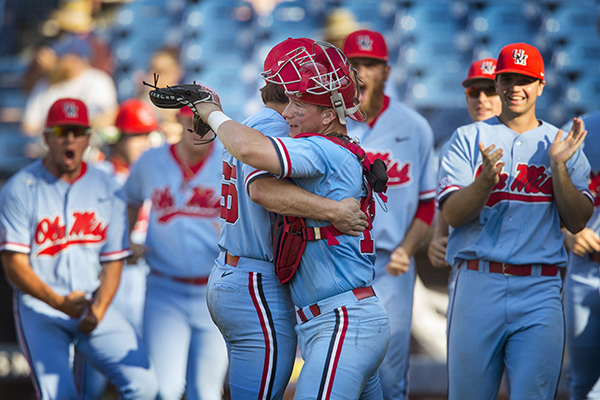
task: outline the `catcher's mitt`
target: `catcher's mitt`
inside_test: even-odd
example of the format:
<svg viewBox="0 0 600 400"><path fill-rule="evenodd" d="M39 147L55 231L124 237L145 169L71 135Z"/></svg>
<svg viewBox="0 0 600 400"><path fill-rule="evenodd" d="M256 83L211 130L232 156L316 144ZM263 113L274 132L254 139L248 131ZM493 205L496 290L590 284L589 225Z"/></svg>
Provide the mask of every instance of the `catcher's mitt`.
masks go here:
<svg viewBox="0 0 600 400"><path fill-rule="evenodd" d="M193 130L188 131L193 132L201 137L195 140L195 144L204 144L209 143L214 140L215 140L216 136L211 127L206 123L201 120L201 118L194 114L192 123L193 125ZM205 137L209 132L213 134Z"/></svg>
<svg viewBox="0 0 600 400"><path fill-rule="evenodd" d="M218 94L209 88L195 83L172 86L168 86L161 88L157 87L158 79L158 75L154 74L154 84L152 85L144 81L143 84L154 89L149 92L149 96L152 103L156 106L160 108L176 109L188 106L194 114L193 126L194 132L198 134L202 140L198 142L205 143L214 140L215 136L209 139L204 139L204 136L211 131L211 127L202 121L194 105L201 102L207 102L212 103L222 108Z"/></svg>

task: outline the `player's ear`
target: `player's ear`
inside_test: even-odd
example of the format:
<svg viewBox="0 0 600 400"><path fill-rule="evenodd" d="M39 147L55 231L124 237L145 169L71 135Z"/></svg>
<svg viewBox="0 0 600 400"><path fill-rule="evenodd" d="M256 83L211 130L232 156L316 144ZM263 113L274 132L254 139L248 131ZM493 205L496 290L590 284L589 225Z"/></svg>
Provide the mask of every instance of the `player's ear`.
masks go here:
<svg viewBox="0 0 600 400"><path fill-rule="evenodd" d="M322 120L323 125L328 125L333 121L337 119L337 116L334 109L330 107L324 107L324 108L321 114Z"/></svg>
<svg viewBox="0 0 600 400"><path fill-rule="evenodd" d="M538 97L542 95L544 87L546 82L543 80L538 81L540 82L538 88L537 95Z"/></svg>

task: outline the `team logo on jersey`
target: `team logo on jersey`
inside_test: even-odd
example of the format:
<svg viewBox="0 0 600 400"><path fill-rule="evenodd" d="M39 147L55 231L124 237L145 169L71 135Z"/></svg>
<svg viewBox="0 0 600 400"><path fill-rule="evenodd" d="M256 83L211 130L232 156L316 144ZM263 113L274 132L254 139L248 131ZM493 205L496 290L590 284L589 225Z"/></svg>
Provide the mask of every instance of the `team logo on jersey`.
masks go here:
<svg viewBox="0 0 600 400"><path fill-rule="evenodd" d="M151 198L153 208L157 214L158 222L165 223L178 216L184 216L204 218L209 218L219 216L220 200L220 195L211 188L207 187L197 186L192 189L188 199L183 206L179 207L175 204L175 200L168 186L163 189L158 188L153 191Z"/></svg>
<svg viewBox="0 0 600 400"><path fill-rule="evenodd" d="M63 111L65 114L67 118L71 118L75 119L78 118L78 114L79 110L78 106L73 102L67 102L63 103Z"/></svg>
<svg viewBox="0 0 600 400"><path fill-rule="evenodd" d="M538 166L519 163L516 167L514 180L509 184L509 174L503 170L499 174L499 181L492 189L490 196L486 202L486 206L491 207L500 202L509 200L536 203L553 202L553 195L552 178L548 172L546 166ZM481 173L483 167L480 165L476 171L475 178Z"/></svg>
<svg viewBox="0 0 600 400"><path fill-rule="evenodd" d="M526 55L524 50L520 50L514 49L513 51L513 55L514 63L518 65L522 65L525 66L527 65L527 61L528 55Z"/></svg>
<svg viewBox="0 0 600 400"><path fill-rule="evenodd" d="M357 38L357 43L359 47L360 50L365 51L372 51L373 40L367 35L359 35Z"/></svg>
<svg viewBox="0 0 600 400"><path fill-rule="evenodd" d="M481 62L480 67L482 73L484 74L493 75L495 72L496 67L493 62L488 60L485 60Z"/></svg>
<svg viewBox="0 0 600 400"><path fill-rule="evenodd" d="M387 185L390 187L395 186L397 187L406 185L412 182L413 178L411 174L412 170L412 163L410 162L402 163L402 161L393 159L393 155L391 151L375 151L377 152L367 151L368 158L372 161L377 158L381 159L386 164L388 177L388 181Z"/></svg>
<svg viewBox="0 0 600 400"><path fill-rule="evenodd" d="M35 256L55 256L70 246L103 243L106 239L106 234L109 224L97 216L95 210L89 211L73 211L71 215L73 221L72 225L68 231L64 221L62 221L60 216L49 217L45 217L38 221L34 237L35 243L40 247Z"/></svg>

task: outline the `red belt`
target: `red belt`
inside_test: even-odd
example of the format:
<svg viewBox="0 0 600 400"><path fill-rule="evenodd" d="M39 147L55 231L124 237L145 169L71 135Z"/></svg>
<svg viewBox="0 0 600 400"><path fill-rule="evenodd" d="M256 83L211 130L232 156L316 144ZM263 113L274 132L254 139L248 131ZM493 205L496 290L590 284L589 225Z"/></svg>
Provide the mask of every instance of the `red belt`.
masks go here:
<svg viewBox="0 0 600 400"><path fill-rule="evenodd" d="M151 274L156 276L165 277L171 280L176 282L189 284L194 285L206 285L208 282L209 276L203 277L184 277L170 276L163 273L155 269L151 269Z"/></svg>
<svg viewBox="0 0 600 400"><path fill-rule="evenodd" d="M228 265L235 267L238 265L240 257L231 255L232 254L226 253L225 258L225 263Z"/></svg>
<svg viewBox="0 0 600 400"><path fill-rule="evenodd" d="M373 289L370 285L369 287L363 287L351 290L358 301L362 300L376 295L375 294ZM321 314L320 308L317 303L308 306L313 316L316 317ZM297 312L302 322L308 321L308 319L301 308Z"/></svg>
<svg viewBox="0 0 600 400"><path fill-rule="evenodd" d="M532 273L532 264L522 265L518 265L494 262L489 262L489 272L494 273L501 273L508 276L512 275L519 276L530 276ZM542 264L541 267L541 276L556 276L558 273L558 266ZM479 271L479 260L467 260L467 269Z"/></svg>
<svg viewBox="0 0 600 400"><path fill-rule="evenodd" d="M589 256L590 260L594 261L595 262L600 264L600 253L598 252L593 252L595 253L590 253Z"/></svg>

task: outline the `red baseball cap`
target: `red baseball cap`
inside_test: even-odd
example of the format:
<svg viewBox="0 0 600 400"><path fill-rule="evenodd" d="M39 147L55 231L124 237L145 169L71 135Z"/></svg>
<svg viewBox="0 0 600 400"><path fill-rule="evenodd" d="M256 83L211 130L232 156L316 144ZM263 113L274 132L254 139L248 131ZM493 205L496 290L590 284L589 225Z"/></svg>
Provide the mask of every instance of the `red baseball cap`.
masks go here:
<svg viewBox="0 0 600 400"><path fill-rule="evenodd" d="M384 37L379 33L374 31L363 29L351 33L345 40L343 48L343 51L348 58L368 58L380 60L387 62L389 61L389 56L387 46Z"/></svg>
<svg viewBox="0 0 600 400"><path fill-rule="evenodd" d="M115 123L115 125L123 134L146 134L158 129L159 125L154 111L150 105L143 101L138 99L129 99L120 104Z"/></svg>
<svg viewBox="0 0 600 400"><path fill-rule="evenodd" d="M467 78L462 82L462 86L466 87L474 81L483 79L494 80L497 65L497 61L492 58L486 58L473 62L470 67Z"/></svg>
<svg viewBox="0 0 600 400"><path fill-rule="evenodd" d="M46 127L50 127L60 125L70 125L90 127L87 108L85 104L80 99L66 98L57 100L53 103L49 110L46 122Z"/></svg>
<svg viewBox="0 0 600 400"><path fill-rule="evenodd" d="M544 80L544 61L539 51L534 46L524 43L516 43L505 46L501 51L497 63L496 74L507 73L515 73L533 77L539 79Z"/></svg>

